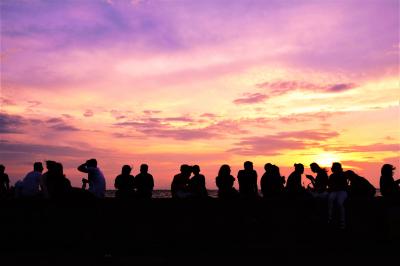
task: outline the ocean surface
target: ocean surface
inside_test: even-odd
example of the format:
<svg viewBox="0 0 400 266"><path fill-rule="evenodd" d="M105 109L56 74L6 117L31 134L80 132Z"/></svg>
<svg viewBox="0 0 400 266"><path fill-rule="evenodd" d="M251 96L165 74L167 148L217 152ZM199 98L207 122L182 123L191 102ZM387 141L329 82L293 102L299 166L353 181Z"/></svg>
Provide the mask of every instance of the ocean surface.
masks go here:
<svg viewBox="0 0 400 266"><path fill-rule="evenodd" d="M154 190L153 193L153 198L171 198L171 194L170 190ZM106 193L106 197L109 198L114 198L116 190L107 190ZM217 190L208 190L208 195L213 198L217 198ZM376 192L376 197L381 195L379 189L377 189ZM259 193L260 197L262 195L261 190Z"/></svg>
<svg viewBox="0 0 400 266"><path fill-rule="evenodd" d="M154 190L153 193L152 197L155 198L171 198L171 194L170 190ZM114 198L116 190L107 190L106 193L106 197L109 198ZM217 190L208 190L208 194L210 197L217 198Z"/></svg>

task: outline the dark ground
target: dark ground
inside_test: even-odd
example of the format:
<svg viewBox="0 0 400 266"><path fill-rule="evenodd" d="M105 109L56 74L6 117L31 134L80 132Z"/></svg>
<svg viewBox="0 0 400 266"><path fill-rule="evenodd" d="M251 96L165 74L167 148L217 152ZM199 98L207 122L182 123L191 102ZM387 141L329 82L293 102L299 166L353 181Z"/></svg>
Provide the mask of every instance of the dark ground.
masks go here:
<svg viewBox="0 0 400 266"><path fill-rule="evenodd" d="M187 265L334 265L362 264L367 265L400 265L400 206L378 198L371 201L348 201L347 206L347 227L344 231L326 225L326 203L307 200L287 200L223 201L216 199L198 201L192 200L154 199L150 201L136 201L122 202L115 199L61 202L38 200L33 201L15 200L0 202L0 226L1 230L0 257L0 265L160 265L164 264Z"/></svg>

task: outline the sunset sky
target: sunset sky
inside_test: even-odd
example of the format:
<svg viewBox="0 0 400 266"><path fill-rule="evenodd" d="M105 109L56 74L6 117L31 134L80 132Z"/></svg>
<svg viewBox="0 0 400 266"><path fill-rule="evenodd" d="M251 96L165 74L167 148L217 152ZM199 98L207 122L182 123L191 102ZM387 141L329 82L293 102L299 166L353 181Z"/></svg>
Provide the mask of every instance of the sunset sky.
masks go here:
<svg viewBox="0 0 400 266"><path fill-rule="evenodd" d="M253 161L260 177L263 173L263 164L270 162L279 165L283 174L288 176L294 163L303 163L309 173L308 165L314 161L328 167L334 160L366 177L376 186L379 182L380 165L389 162L399 167L400 144L399 71L399 1L380 0L372 1L227 1L204 0L200 1L102 0L36 1L1 1L1 101L0 124L0 163L4 164L13 184L30 170L33 162L51 159L62 162L67 176L78 187L83 176L75 168L89 158L96 158L107 179L107 187L112 189L115 177L123 164L133 165L135 175L141 163L148 163L157 188L169 188L172 176L178 172L180 163L199 164L206 177L207 187L215 188L215 177L221 164L231 164L234 176L246 160Z"/></svg>

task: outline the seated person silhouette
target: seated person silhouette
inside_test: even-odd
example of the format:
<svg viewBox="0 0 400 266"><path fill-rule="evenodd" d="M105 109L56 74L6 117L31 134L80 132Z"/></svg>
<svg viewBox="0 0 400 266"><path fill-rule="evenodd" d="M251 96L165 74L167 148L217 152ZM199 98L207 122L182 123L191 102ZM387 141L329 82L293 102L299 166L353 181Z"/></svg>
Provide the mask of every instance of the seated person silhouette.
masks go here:
<svg viewBox="0 0 400 266"><path fill-rule="evenodd" d="M328 193L329 191L328 200L328 222L330 225L333 221L333 217L334 211L337 208L339 216L339 228L344 230L345 226L345 210L344 203L348 196L347 192L348 188L347 181L347 177L343 171L342 166L339 162L333 162L331 169L332 173L329 177L328 182Z"/></svg>
<svg viewBox="0 0 400 266"><path fill-rule="evenodd" d="M304 165L300 163L296 164L295 162L294 166L295 170L290 174L287 180L286 189L286 190L289 194L293 196L302 194L304 191L304 187L303 187L301 182L302 178L301 177L304 172Z"/></svg>
<svg viewBox="0 0 400 266"><path fill-rule="evenodd" d="M29 172L22 181L21 194L22 196L27 197L36 197L40 195L41 193L41 179L43 170L43 166L41 162L35 162L33 166L33 171Z"/></svg>
<svg viewBox="0 0 400 266"><path fill-rule="evenodd" d="M0 198L5 198L7 195L10 188L9 187L9 178L7 174L5 172L5 167L4 165L0 165Z"/></svg>
<svg viewBox="0 0 400 266"><path fill-rule="evenodd" d="M115 196L119 199L129 199L134 197L135 193L134 188L134 176L131 175L131 172L132 168L128 165L123 165L122 167L121 174L116 177L115 179L114 186L117 190Z"/></svg>
<svg viewBox="0 0 400 266"><path fill-rule="evenodd" d="M82 188L86 190L86 184L90 185L88 191L98 198L104 198L105 196L106 184L105 178L102 172L98 166L97 165L97 160L95 159L89 159L83 164L78 167L78 171L89 174L87 179L83 178L82 181L83 185Z"/></svg>
<svg viewBox="0 0 400 266"><path fill-rule="evenodd" d="M242 197L247 198L254 198L258 196L257 174L257 173L253 168L253 163L247 160L244 164L244 169L240 170L239 171L237 176L239 185L239 192Z"/></svg>
<svg viewBox="0 0 400 266"><path fill-rule="evenodd" d="M270 163L266 163L264 167L265 172L261 178L260 182L261 188L262 193L264 198L273 197L277 197L281 196L283 191L284 191L284 184L285 182L284 177L281 176L280 173L279 167Z"/></svg>
<svg viewBox="0 0 400 266"><path fill-rule="evenodd" d="M310 164L310 168L313 173L317 173L315 178L311 175L306 175L306 178L310 180L312 185L312 187L309 186L308 189L311 194L314 198L324 199L327 198L328 194L327 190L328 180L328 176L327 171L325 168L321 168L317 163L314 162Z"/></svg>
<svg viewBox="0 0 400 266"><path fill-rule="evenodd" d="M46 180L46 184L48 192L50 198L64 198L68 196L71 190L71 183L66 177L63 172L63 166L60 162L56 162L52 170L48 172L48 175Z"/></svg>
<svg viewBox="0 0 400 266"><path fill-rule="evenodd" d="M134 182L136 190L136 197L139 198L144 199L148 199L152 198L152 194L154 185L154 180L152 175L148 173L148 165L143 163L140 167L140 172L139 174L135 176Z"/></svg>
<svg viewBox="0 0 400 266"><path fill-rule="evenodd" d="M365 178L358 175L353 171L349 170L344 173L345 174L349 182L349 187L348 191L349 193L349 197L361 199L371 199L375 197L376 191L375 187Z"/></svg>
<svg viewBox="0 0 400 266"><path fill-rule="evenodd" d="M394 177L394 170L396 169L393 165L389 164L384 164L381 169L380 185L380 189L381 195L385 198L393 198L400 199L400 179L395 180Z"/></svg>
<svg viewBox="0 0 400 266"><path fill-rule="evenodd" d="M220 167L218 174L216 178L216 185L218 188L218 197L226 199L237 198L239 195L238 191L234 188L234 185L235 179L231 174L231 169L229 165L225 164Z"/></svg>
<svg viewBox="0 0 400 266"><path fill-rule="evenodd" d="M189 181L189 185L188 187L192 197L195 198L203 198L208 196L208 194L205 183L205 176L201 174L200 173L200 167L197 165L193 165L192 168L193 175Z"/></svg>
<svg viewBox="0 0 400 266"><path fill-rule="evenodd" d="M56 166L57 162L51 160L47 160L46 163L46 167L47 171L41 175L40 180L40 185L42 192L44 198L50 198L49 192L48 189L48 180L49 176L54 175L54 174L57 170L55 169L57 168Z"/></svg>
<svg viewBox="0 0 400 266"><path fill-rule="evenodd" d="M171 185L171 193L173 198L180 198L178 199L188 198L192 195L191 194L188 189L189 180L190 180L191 171L192 171L190 166L186 164L182 164L180 168L180 173L174 176Z"/></svg>

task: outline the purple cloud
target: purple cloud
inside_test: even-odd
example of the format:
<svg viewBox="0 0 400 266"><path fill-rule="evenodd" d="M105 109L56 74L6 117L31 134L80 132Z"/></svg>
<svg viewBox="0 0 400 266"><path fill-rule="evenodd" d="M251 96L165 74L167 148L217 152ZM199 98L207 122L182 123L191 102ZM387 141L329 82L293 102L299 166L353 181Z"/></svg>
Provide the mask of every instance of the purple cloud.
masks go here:
<svg viewBox="0 0 400 266"><path fill-rule="evenodd" d="M22 127L26 125L28 122L28 120L18 115L10 115L6 113L0 113L0 134L7 134L14 133L14 134L18 133L22 133Z"/></svg>
<svg viewBox="0 0 400 266"><path fill-rule="evenodd" d="M329 86L327 86L325 90L328 92L340 92L350 90L356 87L356 85L352 83L344 83L342 84L337 84Z"/></svg>

